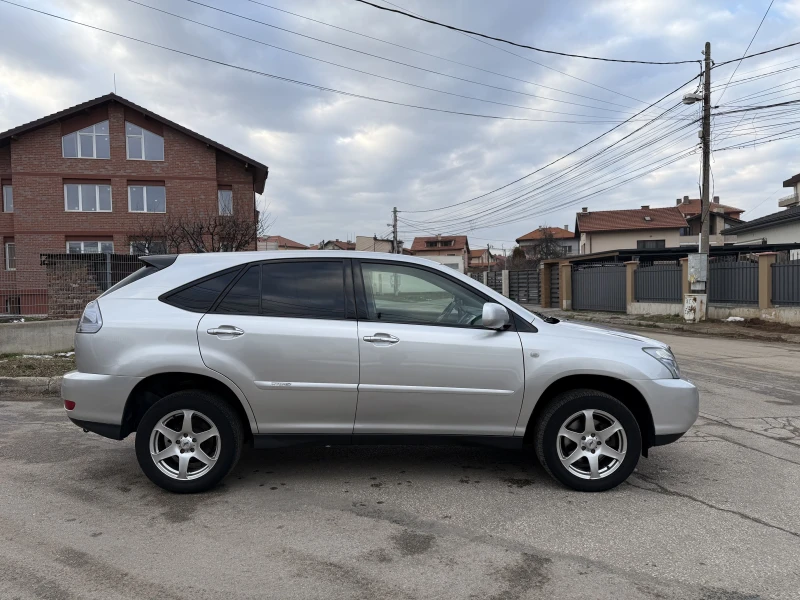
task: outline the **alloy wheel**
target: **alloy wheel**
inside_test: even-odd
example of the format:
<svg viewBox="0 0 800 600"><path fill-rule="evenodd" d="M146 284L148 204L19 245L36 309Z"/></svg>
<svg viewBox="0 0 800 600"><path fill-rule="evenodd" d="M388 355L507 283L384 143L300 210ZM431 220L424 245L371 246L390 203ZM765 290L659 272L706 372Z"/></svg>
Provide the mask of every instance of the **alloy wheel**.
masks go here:
<svg viewBox="0 0 800 600"><path fill-rule="evenodd" d="M149 447L151 458L160 471L172 479L181 480L192 480L203 476L214 467L220 455L221 445L221 436L216 426L210 418L197 411L184 409L171 412L159 420L150 434Z"/></svg>
<svg viewBox="0 0 800 600"><path fill-rule="evenodd" d="M607 477L622 465L627 451L627 438L624 428L617 419L605 411L588 409L577 412L564 421L559 430L556 439L558 457L564 467L572 474L583 479L601 479Z"/></svg>

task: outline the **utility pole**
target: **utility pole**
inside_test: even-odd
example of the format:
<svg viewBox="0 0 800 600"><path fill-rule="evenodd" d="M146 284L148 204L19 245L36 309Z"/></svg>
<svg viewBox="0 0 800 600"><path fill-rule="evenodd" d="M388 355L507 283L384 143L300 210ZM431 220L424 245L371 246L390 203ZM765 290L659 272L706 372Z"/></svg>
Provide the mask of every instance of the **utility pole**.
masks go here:
<svg viewBox="0 0 800 600"><path fill-rule="evenodd" d="M393 242L393 253L397 254L399 253L398 242L397 217L397 208L393 206L392 215L392 220Z"/></svg>
<svg viewBox="0 0 800 600"><path fill-rule="evenodd" d="M491 259L490 261L491 253L490 254L491 244L487 244L487 272L488 274L491 270Z"/></svg>
<svg viewBox="0 0 800 600"><path fill-rule="evenodd" d="M711 43L706 41L704 55L704 77L702 131L702 187L701 210L701 234L699 248L699 253L708 255L709 251L710 215L710 166L711 144L711 71Z"/></svg>

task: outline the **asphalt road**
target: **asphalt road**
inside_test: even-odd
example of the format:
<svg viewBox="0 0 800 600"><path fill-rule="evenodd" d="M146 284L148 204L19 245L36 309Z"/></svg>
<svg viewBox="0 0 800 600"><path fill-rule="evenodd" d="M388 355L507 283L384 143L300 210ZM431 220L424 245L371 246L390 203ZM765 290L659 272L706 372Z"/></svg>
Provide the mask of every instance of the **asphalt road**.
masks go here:
<svg viewBox="0 0 800 600"><path fill-rule="evenodd" d="M800 346L649 333L673 345L686 374L700 386L702 418L688 435L675 444L653 450L626 484L609 493L589 495L568 491L550 480L529 454L489 449L436 447L328 448L249 451L223 486L206 495L178 496L159 491L139 473L131 439L119 443L84 433L69 423L55 401L0 401L0 598L154 598L434 598L438 599L627 598L733 600L800 597Z"/></svg>

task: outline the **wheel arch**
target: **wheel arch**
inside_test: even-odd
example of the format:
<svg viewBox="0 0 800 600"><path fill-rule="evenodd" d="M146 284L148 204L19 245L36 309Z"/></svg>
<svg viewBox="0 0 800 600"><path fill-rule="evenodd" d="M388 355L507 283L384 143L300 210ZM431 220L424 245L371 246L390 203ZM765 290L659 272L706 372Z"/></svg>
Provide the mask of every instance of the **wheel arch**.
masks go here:
<svg viewBox="0 0 800 600"><path fill-rule="evenodd" d="M149 408L159 400L167 395L178 391L192 389L199 389L213 393L219 397L234 410L241 420L244 427L245 441L252 444L254 422L249 405L233 388L230 384L210 376L191 372L169 372L150 375L136 385L129 395L124 408L121 430L121 439L136 431L142 417Z"/></svg>
<svg viewBox="0 0 800 600"><path fill-rule="evenodd" d="M526 443L532 443L535 425L543 412L552 399L564 392L576 389L587 389L600 391L609 394L624 404L632 413L636 419L642 434L642 454L646 456L648 448L654 446L655 436L654 421L646 400L639 390L630 383L613 377L602 375L587 375L573 374L554 381L546 388L537 401L526 425L524 439Z"/></svg>

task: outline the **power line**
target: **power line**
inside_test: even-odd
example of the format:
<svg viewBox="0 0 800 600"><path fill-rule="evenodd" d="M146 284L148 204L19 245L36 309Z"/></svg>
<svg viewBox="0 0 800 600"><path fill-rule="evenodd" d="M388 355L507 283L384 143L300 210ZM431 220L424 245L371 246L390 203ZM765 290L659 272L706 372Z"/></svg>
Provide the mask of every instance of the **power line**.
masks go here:
<svg viewBox="0 0 800 600"><path fill-rule="evenodd" d="M587 122L573 121L559 121L513 117L506 117L442 109L399 102L340 90L289 78L198 55L185 51L154 43L106 29L77 21L51 13L22 5L6 0L0 0L0 2L94 30L99 31L146 45L241 71L281 81L349 97L357 98L397 106L401 106L435 112L495 120L503 120L529 122L565 122L587 124Z"/></svg>
<svg viewBox="0 0 800 600"><path fill-rule="evenodd" d="M733 59L715 64L712 68L718 68L734 62L745 60L759 56L782 50L788 48L800 45L800 42L795 42L749 55L742 56L742 57L737 59Z"/></svg>
<svg viewBox="0 0 800 600"><path fill-rule="evenodd" d="M502 38L495 37L469 30L460 28L433 20L424 18L402 10L389 8L375 4L366 0L354 0L380 10L394 13L441 27L460 32L512 45L517 47L524 48L544 53L576 58L609 62L660 65L669 65L688 64L701 62L697 60L675 61L648 61L617 59L581 55L549 50L515 42Z"/></svg>
<svg viewBox="0 0 800 600"><path fill-rule="evenodd" d="M761 27L775 0L771 0L769 5L761 20L746 49L743 54L743 58L747 54ZM724 95L731 80L735 74L741 64L742 60L740 59L730 76L728 82L717 100L718 104L722 99Z"/></svg>

